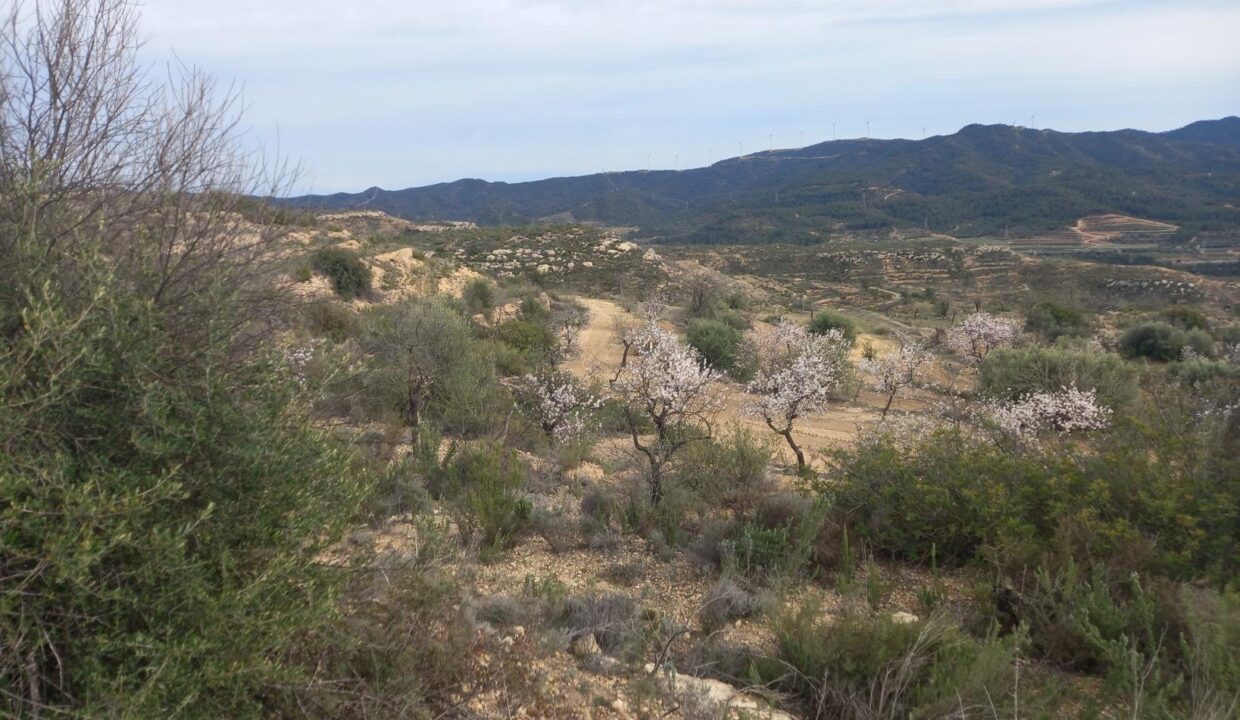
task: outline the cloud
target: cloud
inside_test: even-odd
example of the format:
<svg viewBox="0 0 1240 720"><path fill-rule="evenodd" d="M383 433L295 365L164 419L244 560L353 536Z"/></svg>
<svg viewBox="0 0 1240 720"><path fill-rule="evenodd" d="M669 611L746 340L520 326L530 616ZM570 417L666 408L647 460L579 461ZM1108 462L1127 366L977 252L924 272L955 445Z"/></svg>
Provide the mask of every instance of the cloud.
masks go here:
<svg viewBox="0 0 1240 720"><path fill-rule="evenodd" d="M1162 129L1203 117L1235 113L1240 101L1240 11L1233 3L1193 0L1175 4L1110 0L949 0L933 3L904 0L462 0L452 3L215 0L211 3L147 0L144 9L151 58L174 49L180 57L245 85L249 119L259 137L270 137L278 125L282 148L306 160L318 191L403 186L471 176L510 180L612 169L660 166L699 164L735 151L740 141L749 149L777 145L829 138L833 121L840 136L860 135L869 116L874 134L883 136L949 132L968 122L1005 122L1037 115L1037 124L1073 130L1133 126Z"/></svg>

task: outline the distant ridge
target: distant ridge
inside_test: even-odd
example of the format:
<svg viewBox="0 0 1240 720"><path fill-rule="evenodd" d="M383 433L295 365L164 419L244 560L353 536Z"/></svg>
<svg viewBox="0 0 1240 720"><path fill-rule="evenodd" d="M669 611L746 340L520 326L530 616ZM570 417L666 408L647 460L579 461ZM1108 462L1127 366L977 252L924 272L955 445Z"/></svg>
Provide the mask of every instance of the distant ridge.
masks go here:
<svg viewBox="0 0 1240 720"><path fill-rule="evenodd" d="M330 209L365 207L412 220L467 220L483 224L526 224L549 218L637 226L641 237L688 243L816 242L830 234L915 227L967 237L1002 233L1028 234L1062 229L1084 215L1116 213L1171 223L1191 230L1240 230L1240 117L1196 122L1162 134L1135 130L1071 133L1001 125L968 125L954 134L918 140L851 139L825 142L798 149L765 151L719 161L708 167L679 171L631 171L549 179L512 184L471 179L392 191L372 187L360 193L304 196L283 201L297 206Z"/></svg>

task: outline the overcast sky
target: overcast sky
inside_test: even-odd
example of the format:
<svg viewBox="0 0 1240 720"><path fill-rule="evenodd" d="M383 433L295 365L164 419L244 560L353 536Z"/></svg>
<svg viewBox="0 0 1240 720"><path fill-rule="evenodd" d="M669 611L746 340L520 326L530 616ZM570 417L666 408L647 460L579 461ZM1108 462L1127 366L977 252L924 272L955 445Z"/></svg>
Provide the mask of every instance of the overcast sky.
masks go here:
<svg viewBox="0 0 1240 720"><path fill-rule="evenodd" d="M1130 127L1164 131L1200 119L1240 114L1240 2L1230 0L569 0L144 0L145 53L151 61L175 55L243 87L252 137L303 161L308 173L302 192L357 191L375 185L392 189L469 177L513 181L623 169L691 167L762 148L799 146L837 137L871 136L916 138L952 132L969 123L1012 123L1070 131Z"/></svg>

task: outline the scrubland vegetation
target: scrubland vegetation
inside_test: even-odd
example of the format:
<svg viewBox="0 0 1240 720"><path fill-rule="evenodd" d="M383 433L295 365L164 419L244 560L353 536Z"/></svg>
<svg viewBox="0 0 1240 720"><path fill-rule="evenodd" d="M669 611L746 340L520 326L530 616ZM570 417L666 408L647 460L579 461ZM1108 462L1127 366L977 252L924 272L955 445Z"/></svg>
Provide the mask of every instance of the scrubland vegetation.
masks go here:
<svg viewBox="0 0 1240 720"><path fill-rule="evenodd" d="M280 188L236 142L231 101L192 71L161 91L134 74L135 17L129 5L70 0L27 25L5 25L0 112L0 714L16 717L376 717L1231 718L1240 710L1240 297L1236 283L1190 276L1101 276L1093 264L1030 259L996 247L685 249L648 254L600 228L417 226L372 212L318 218L254 201ZM844 418L846 433L821 432L822 418ZM68 78L71 91L54 99L47 88Z"/></svg>

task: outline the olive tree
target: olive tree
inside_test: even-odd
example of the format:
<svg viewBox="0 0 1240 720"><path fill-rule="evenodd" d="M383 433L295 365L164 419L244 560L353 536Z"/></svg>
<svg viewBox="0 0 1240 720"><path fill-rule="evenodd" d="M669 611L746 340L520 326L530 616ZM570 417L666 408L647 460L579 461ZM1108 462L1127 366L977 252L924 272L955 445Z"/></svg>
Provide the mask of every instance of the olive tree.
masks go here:
<svg viewBox="0 0 1240 720"><path fill-rule="evenodd" d="M412 434L412 441L416 443L418 430L427 407L434 398L441 395L456 371L466 361L471 343L468 326L460 315L442 303L420 299L414 299L402 303L377 309L371 318L362 342L364 348L370 355L378 382L384 385L381 391L386 392L388 387L398 387L401 412Z"/></svg>

